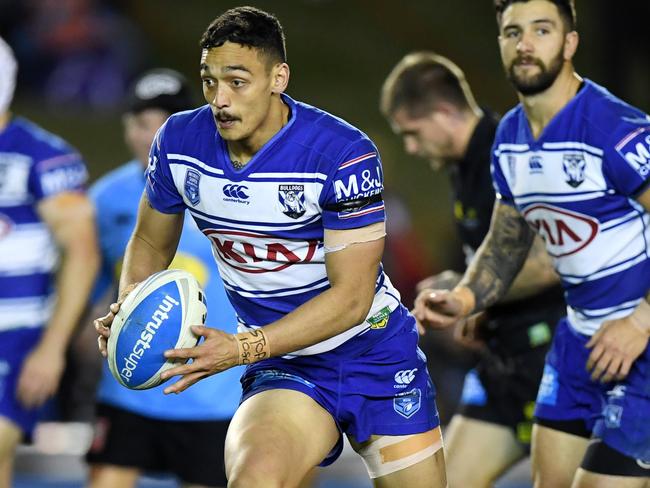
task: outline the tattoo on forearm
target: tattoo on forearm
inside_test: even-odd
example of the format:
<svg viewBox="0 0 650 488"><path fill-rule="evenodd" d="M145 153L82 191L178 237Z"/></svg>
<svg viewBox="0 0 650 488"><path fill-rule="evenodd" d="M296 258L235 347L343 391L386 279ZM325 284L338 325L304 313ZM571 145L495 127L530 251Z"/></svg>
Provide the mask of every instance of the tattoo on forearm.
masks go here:
<svg viewBox="0 0 650 488"><path fill-rule="evenodd" d="M526 259L534 237L534 232L514 207L496 201L490 230L476 254L460 283L461 286L466 286L473 291L476 301L474 312L482 310L498 301L507 291Z"/></svg>

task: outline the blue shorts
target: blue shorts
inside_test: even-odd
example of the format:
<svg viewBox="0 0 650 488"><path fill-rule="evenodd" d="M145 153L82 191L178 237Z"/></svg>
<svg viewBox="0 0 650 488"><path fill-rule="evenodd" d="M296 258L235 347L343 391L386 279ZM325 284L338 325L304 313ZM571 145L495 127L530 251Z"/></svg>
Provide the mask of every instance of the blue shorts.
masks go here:
<svg viewBox="0 0 650 488"><path fill-rule="evenodd" d="M8 419L20 427L26 437L30 438L41 410L40 408L32 409L25 409L16 397L18 382L23 363L26 357L33 349L41 338L42 328L27 328L0 332L0 416Z"/></svg>
<svg viewBox="0 0 650 488"><path fill-rule="evenodd" d="M249 366L241 379L243 390L242 401L262 391L273 389L288 389L302 392L310 397L328 411L335 421L340 432L353 436L357 442L367 441L371 435L405 435L429 431L440 424L435 401L435 390L427 369L426 358L417 346L418 338L414 319L405 308L400 307L391 314L384 330L380 331L382 339L360 350L346 343L331 351L321 354L290 359L272 358ZM321 467L333 463L340 455L343 445L341 436L335 447L322 462ZM351 342L378 331L371 329Z"/></svg>
<svg viewBox="0 0 650 488"><path fill-rule="evenodd" d="M600 438L608 446L630 457L650 462L650 346L634 363L626 380L604 384L590 380L590 373L586 371L586 364L591 350L584 347L591 337L579 333L572 328L565 317L559 322L550 351L547 356L544 372L538 395L535 416L543 420L583 420L587 429L591 431L594 437Z"/></svg>

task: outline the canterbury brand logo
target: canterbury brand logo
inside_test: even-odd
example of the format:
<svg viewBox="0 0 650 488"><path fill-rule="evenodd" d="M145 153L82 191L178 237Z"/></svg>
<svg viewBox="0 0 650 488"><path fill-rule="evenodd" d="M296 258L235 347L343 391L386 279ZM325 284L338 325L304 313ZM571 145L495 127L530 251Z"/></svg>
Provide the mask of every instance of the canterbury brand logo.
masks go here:
<svg viewBox="0 0 650 488"><path fill-rule="evenodd" d="M244 192L249 188L243 185L233 184L228 184L223 187L223 193L228 197L238 199L242 199L244 200L249 198L249 195Z"/></svg>
<svg viewBox="0 0 650 488"><path fill-rule="evenodd" d="M396 383L400 385L407 385L411 383L415 377L415 373L418 371L418 368L407 370L402 370L397 372L394 377Z"/></svg>

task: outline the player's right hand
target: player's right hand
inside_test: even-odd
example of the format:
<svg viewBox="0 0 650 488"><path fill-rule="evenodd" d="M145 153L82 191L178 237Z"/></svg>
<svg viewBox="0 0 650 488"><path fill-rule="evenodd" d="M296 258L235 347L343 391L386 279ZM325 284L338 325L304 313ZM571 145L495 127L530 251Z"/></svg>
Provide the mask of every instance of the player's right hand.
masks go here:
<svg viewBox="0 0 650 488"><path fill-rule="evenodd" d="M108 313L104 316L98 318L93 321L94 326L98 334L98 347L101 354L105 359L107 356L107 342L110 335L110 327L121 305L128 294L136 287L138 283L133 283L125 288L118 298L118 301L110 305Z"/></svg>
<svg viewBox="0 0 650 488"><path fill-rule="evenodd" d="M419 324L433 328L445 328L453 325L468 315L474 307L473 293L468 289L461 287L453 290L444 290L426 289L421 291L416 298L414 308L412 312Z"/></svg>

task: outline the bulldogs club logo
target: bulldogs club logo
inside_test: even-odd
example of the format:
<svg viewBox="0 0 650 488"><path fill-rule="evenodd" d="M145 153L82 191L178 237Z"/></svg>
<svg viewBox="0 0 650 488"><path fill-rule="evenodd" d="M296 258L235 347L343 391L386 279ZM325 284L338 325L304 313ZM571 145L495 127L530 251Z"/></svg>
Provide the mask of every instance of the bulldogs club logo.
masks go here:
<svg viewBox="0 0 650 488"><path fill-rule="evenodd" d="M289 185L284 184L279 186L278 193L278 197L283 209L283 213L289 217L295 219L297 219L304 215L306 211L305 204L304 185L293 184Z"/></svg>
<svg viewBox="0 0 650 488"><path fill-rule="evenodd" d="M582 184L585 178L585 171L586 163L583 154L565 154L563 157L563 168L564 172L567 177L566 183L575 188Z"/></svg>

